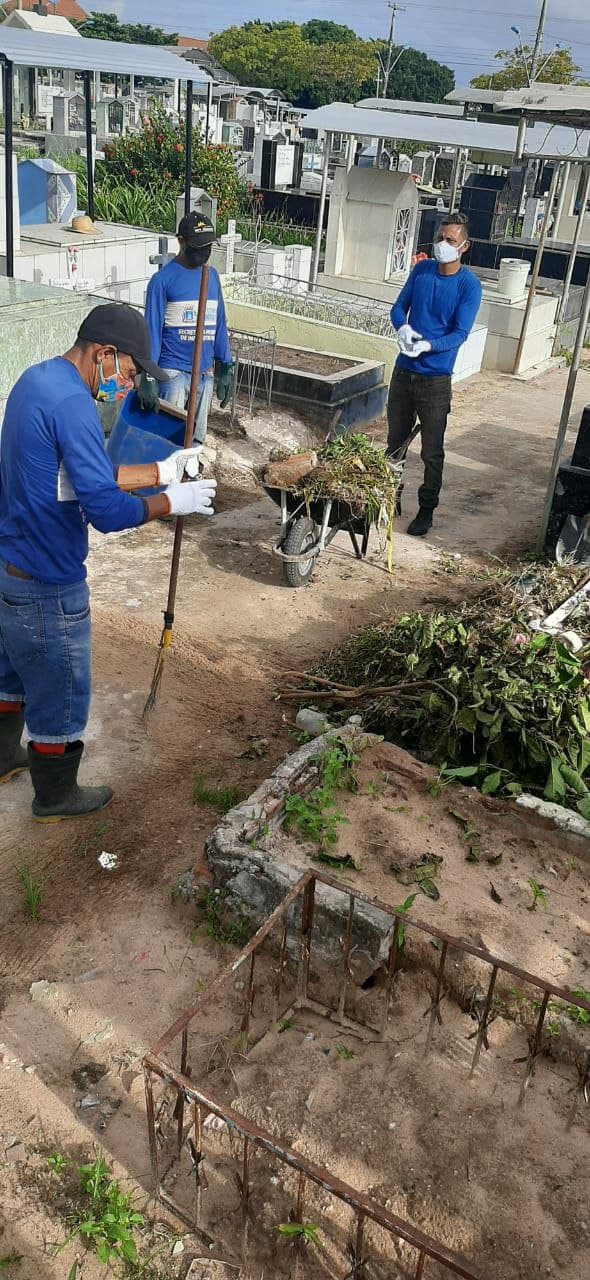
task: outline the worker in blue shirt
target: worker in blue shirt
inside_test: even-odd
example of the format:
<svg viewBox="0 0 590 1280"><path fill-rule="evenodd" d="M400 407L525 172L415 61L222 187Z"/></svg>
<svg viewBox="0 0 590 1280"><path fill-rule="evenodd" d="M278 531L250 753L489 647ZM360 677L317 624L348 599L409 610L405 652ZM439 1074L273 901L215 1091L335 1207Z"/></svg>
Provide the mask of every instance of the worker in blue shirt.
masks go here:
<svg viewBox="0 0 590 1280"><path fill-rule="evenodd" d="M394 466L404 458L417 421L420 427L424 480L419 490L419 511L408 527L408 534L423 537L431 527L442 484L444 460L444 437L451 405L452 388L451 379L458 352L473 327L481 302L482 288L476 276L460 261L469 246L467 218L457 211L443 218L433 246L434 260L421 261L414 267L391 312L392 324L396 330L400 353L393 372L387 405L388 425L387 454ZM401 486L398 492L398 514L401 514Z"/></svg>
<svg viewBox="0 0 590 1280"><path fill-rule="evenodd" d="M184 475L197 476L199 449L179 450L159 463L119 468L116 476L107 456L95 398L116 397L118 387L143 371L160 380L164 373L151 359L148 331L141 313L122 303L108 303L97 307L84 319L73 347L62 356L33 366L21 376L8 397L0 441L0 783L29 768L34 791L33 816L44 823L81 816L104 808L113 796L109 787L80 787L77 779L90 703L91 675L91 628L85 562L88 550L88 523L103 533L132 528L168 515L212 514L216 481L193 479L181 484ZM165 486L164 492L144 499L131 490ZM25 721L30 739L26 752L20 744Z"/></svg>
<svg viewBox="0 0 590 1280"><path fill-rule="evenodd" d="M158 409L158 396L178 408L185 409L189 396L202 266L209 261L216 231L209 219L194 210L184 217L178 227L179 254L151 278L147 288L145 314L151 341L152 357L166 373L169 380L159 387L146 375L141 380L138 395L142 409ZM220 280L216 270L210 267L194 439L194 443L204 443L214 386L222 408L229 403L233 390L233 365Z"/></svg>

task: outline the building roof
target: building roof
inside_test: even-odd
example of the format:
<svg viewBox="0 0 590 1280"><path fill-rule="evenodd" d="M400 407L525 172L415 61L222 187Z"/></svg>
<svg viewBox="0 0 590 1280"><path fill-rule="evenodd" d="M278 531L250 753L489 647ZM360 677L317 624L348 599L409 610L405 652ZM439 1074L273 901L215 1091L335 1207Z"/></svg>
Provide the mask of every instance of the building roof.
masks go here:
<svg viewBox="0 0 590 1280"><path fill-rule="evenodd" d="M496 112L517 111L534 120L547 122L586 129L590 129L590 86L575 86L537 82L529 87L518 90L511 90L500 94L495 106Z"/></svg>
<svg viewBox="0 0 590 1280"><path fill-rule="evenodd" d="M307 113L301 122L305 128L373 138L391 138L418 141L434 145L460 146L481 154L512 156L516 150L517 130L514 124L502 123L498 124L446 116L435 117L409 113L392 113L336 102ZM547 129L546 125L536 124L526 130L525 154L542 156L547 159L573 159L586 158L590 148L590 133L570 128Z"/></svg>
<svg viewBox="0 0 590 1280"><path fill-rule="evenodd" d="M31 11L13 9L2 25L8 30L25 30L37 32L48 35L75 37L81 39L81 34L72 24L69 20L62 16L47 15L43 16Z"/></svg>
<svg viewBox="0 0 590 1280"><path fill-rule="evenodd" d="M453 104L456 103L469 103L494 106L497 101L503 97L503 91L495 90L483 90L475 88L467 87L465 88L452 90L445 98L445 102Z"/></svg>
<svg viewBox="0 0 590 1280"><path fill-rule="evenodd" d="M56 4L51 3L51 14L72 21L82 21L88 19L89 15L75 0L57 0ZM32 11L40 0L19 0L5 0L0 6L7 15L17 9L28 12Z"/></svg>
<svg viewBox="0 0 590 1280"><path fill-rule="evenodd" d="M405 100L374 98L368 98L357 102L357 107L402 113L412 113L439 116L452 116L461 117L463 113L460 106L455 106L448 103L413 102Z"/></svg>
<svg viewBox="0 0 590 1280"><path fill-rule="evenodd" d="M177 39L177 47L188 49L197 49L204 52L208 52L209 40L207 39L200 39L195 37L179 35Z"/></svg>
<svg viewBox="0 0 590 1280"><path fill-rule="evenodd" d="M168 80L191 80L204 83L208 78L201 70L191 69L180 56L169 53L164 47L153 45L131 45L127 43L85 38L71 35L49 35L42 32L9 28L6 22L0 24L0 53L6 60L18 65L109 72L128 75L131 71L140 76L153 76Z"/></svg>
<svg viewBox="0 0 590 1280"><path fill-rule="evenodd" d="M164 46L171 53L197 65L210 77L217 82L230 84L237 83L236 77L222 67L206 49L201 49L195 45L184 47L177 45Z"/></svg>

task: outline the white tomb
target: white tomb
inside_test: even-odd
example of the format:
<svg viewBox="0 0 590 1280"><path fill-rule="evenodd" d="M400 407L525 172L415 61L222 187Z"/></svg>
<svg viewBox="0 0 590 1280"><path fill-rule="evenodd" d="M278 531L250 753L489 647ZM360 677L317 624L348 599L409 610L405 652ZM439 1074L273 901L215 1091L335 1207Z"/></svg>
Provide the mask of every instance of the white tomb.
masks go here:
<svg viewBox="0 0 590 1280"><path fill-rule="evenodd" d="M326 286L387 301L391 297L393 284L401 286L410 268L418 209L418 192L412 178L402 173L355 167L349 171L337 168L331 193L324 270L318 282Z"/></svg>

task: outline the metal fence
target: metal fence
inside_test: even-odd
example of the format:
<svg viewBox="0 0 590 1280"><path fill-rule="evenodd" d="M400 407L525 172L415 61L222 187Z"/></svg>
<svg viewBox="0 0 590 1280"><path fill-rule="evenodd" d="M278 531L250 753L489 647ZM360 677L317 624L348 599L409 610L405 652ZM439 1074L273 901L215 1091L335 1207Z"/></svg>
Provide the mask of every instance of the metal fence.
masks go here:
<svg viewBox="0 0 590 1280"><path fill-rule="evenodd" d="M410 1256L408 1275L418 1280L430 1273L430 1263L438 1264L437 1275L462 1277L466 1280L483 1280L483 1272L470 1262L316 1164L237 1111L205 1083L196 1079L194 1064L189 1061L189 1039L213 1007L218 1017L218 997L229 989L235 992L237 975L244 974L240 1007L233 1034L241 1055L246 1055L290 1013L303 1008L374 1041L390 1040L391 1024L395 1032L395 984L402 954L413 942L432 944L439 954L430 1006L425 1012L427 1023L421 1051L427 1057L436 1045L436 1027L442 1024L442 1004L452 984L444 985L451 958L455 969L459 958L474 960L489 976L469 1008L477 1026L468 1077L473 1078L483 1048L487 1050L490 1028L498 1013L498 977L515 979L531 988L536 1019L527 1034L528 1045L516 1104L522 1107L539 1059L546 1049L542 1031L553 1000L562 1002L570 1010L590 1014L590 1003L477 947L358 892L325 875L312 871L304 874L237 957L187 1012L183 1013L144 1059L149 1142L156 1197L197 1232L202 1232L202 1200L207 1187L206 1160L207 1117L217 1117L238 1140L239 1169L234 1174L241 1201L241 1256L246 1259L253 1184L252 1156L261 1151L298 1176L290 1219L303 1225L307 1184L314 1184L352 1210L354 1224L343 1262L342 1280L368 1280L367 1229L374 1223L392 1242L405 1242ZM347 1015L347 998L355 981L351 966L358 907L381 910L390 927L379 1018L375 1024L361 1023ZM328 1002L311 997L310 968L314 951L314 920L327 909L326 893L333 913L336 900L346 928L338 941L341 960L338 994ZM579 1106L587 1102L590 1085L590 1049L586 1040L570 1063L573 1081L566 1127L572 1126ZM154 1083L159 1080L174 1098L172 1154L165 1168ZM192 1207L190 1211L167 1191L167 1182L188 1145L192 1166ZM272 1014L257 1012L257 961L267 957L272 954ZM290 977L290 958L295 943L296 972ZM299 1245L295 1250L295 1275L299 1260ZM326 970L333 980L333 965Z"/></svg>

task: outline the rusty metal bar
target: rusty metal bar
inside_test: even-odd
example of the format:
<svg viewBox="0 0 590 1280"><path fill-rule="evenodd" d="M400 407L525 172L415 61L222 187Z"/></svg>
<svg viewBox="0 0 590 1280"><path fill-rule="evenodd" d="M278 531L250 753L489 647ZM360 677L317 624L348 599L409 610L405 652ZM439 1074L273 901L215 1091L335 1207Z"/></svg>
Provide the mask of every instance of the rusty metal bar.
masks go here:
<svg viewBox="0 0 590 1280"><path fill-rule="evenodd" d="M179 1157L182 1148L184 1129L184 1092L180 1089L178 1092L175 1114L177 1119L177 1151ZM180 1073L182 1077L186 1076L187 1063L188 1059L188 1028L184 1027L182 1033L181 1050Z"/></svg>
<svg viewBox="0 0 590 1280"><path fill-rule="evenodd" d="M350 969L350 955L354 914L355 898L352 892L349 896L349 907L346 932L343 947L343 978L340 992L337 1015L338 1021L342 1022L344 1014L346 996L349 979L352 975Z"/></svg>
<svg viewBox="0 0 590 1280"><path fill-rule="evenodd" d="M570 1130L573 1124L577 1111L580 1100L587 1103L588 1101L588 1088L590 1081L590 1049L586 1049L583 1054L581 1063L578 1068L579 1074L579 1079L578 1084L574 1092L574 1099L570 1110L566 1127L566 1131Z"/></svg>
<svg viewBox="0 0 590 1280"><path fill-rule="evenodd" d="M159 1057L177 1037L185 1026L189 1025L196 1015L214 999L223 988L226 982L238 972L251 953L258 948L282 918L292 903L296 901L309 881L315 878L315 873L309 872L301 877L266 921L249 941L234 961L226 967L190 1009L184 1012L161 1038L152 1050L154 1056Z"/></svg>
<svg viewBox="0 0 590 1280"><path fill-rule="evenodd" d="M202 1117L200 1104L195 1099L194 1106L194 1144L195 1148L194 1152L195 1168L195 1224L198 1229L200 1224L202 1201L201 1165L203 1160L202 1139Z"/></svg>
<svg viewBox="0 0 590 1280"><path fill-rule="evenodd" d="M365 1216L361 1211L357 1216L357 1226L354 1247L354 1263L353 1280L363 1280L365 1268L365 1263L363 1255L364 1241Z"/></svg>
<svg viewBox="0 0 590 1280"><path fill-rule="evenodd" d="M299 999L307 997L311 951L311 938L313 923L315 892L315 874L306 883L303 893L303 899L301 921L301 933L300 954L298 978L298 995Z"/></svg>
<svg viewBox="0 0 590 1280"><path fill-rule="evenodd" d="M152 1072L144 1067L144 1081L146 1100L146 1110L148 1129L148 1137L153 1180L154 1184L154 1196L157 1201L160 1197L161 1186L160 1181L159 1158L156 1129Z"/></svg>
<svg viewBox="0 0 590 1280"><path fill-rule="evenodd" d="M298 1172L303 1172L308 1180L334 1195L366 1218L425 1254L464 1280L483 1280L480 1272L475 1271L467 1259L450 1251L446 1246L423 1233L418 1229L372 1200L369 1196L356 1190L331 1173L312 1162L295 1150L279 1142L247 1118L203 1091L190 1081L183 1081L173 1069L154 1060L149 1053L146 1059L147 1067L170 1085L183 1086L187 1095L198 1101L205 1110L219 1116L232 1129L255 1145ZM175 1207L175 1203L167 1196L165 1201Z"/></svg>
<svg viewBox="0 0 590 1280"><path fill-rule="evenodd" d="M429 1023L424 1055L427 1056L430 1051L436 1021L442 1022L439 1008L441 1001L444 997L444 992L441 996L442 983L448 948L448 944L445 942L442 947L440 961L438 970L436 987L431 1006Z"/></svg>
<svg viewBox="0 0 590 1280"><path fill-rule="evenodd" d="M248 1248L249 1201L250 1195L250 1142L248 1137L244 1135L243 1149L241 1193L242 1217L242 1241L241 1245L243 1262L246 1263Z"/></svg>
<svg viewBox="0 0 590 1280"><path fill-rule="evenodd" d="M391 944L389 949L383 1015L381 1030L381 1039L384 1040L386 1036L394 984L395 980L395 973L399 948L399 935L401 924L399 917L395 917L394 930Z"/></svg>
<svg viewBox="0 0 590 1280"><path fill-rule="evenodd" d="M287 917L282 931L279 958L277 972L277 981L275 997L275 1009L274 1022L278 1020L281 1014L281 1007L280 1003L281 999L283 974L285 965L289 923Z"/></svg>
<svg viewBox="0 0 590 1280"><path fill-rule="evenodd" d="M487 1024L491 1008L494 990L498 972L497 966L493 966L492 972L484 1005L480 1019L474 1052L471 1065L469 1078L472 1078L477 1066L481 1052L482 1045L486 1036Z"/></svg>
<svg viewBox="0 0 590 1280"><path fill-rule="evenodd" d="M518 1105L521 1106L524 1101L525 1095L534 1075L536 1058L539 1051L543 1025L549 1000L549 991L545 990L541 1005L534 1035L532 1042L530 1046L527 1061L526 1074L521 1087L518 1100Z"/></svg>
<svg viewBox="0 0 590 1280"><path fill-rule="evenodd" d="M255 952L253 951L250 956L250 966L248 982L245 998L243 1015L240 1030L244 1037L243 1052L247 1054L249 1047L249 1036L250 1020L253 1008L254 990Z"/></svg>
<svg viewBox="0 0 590 1280"><path fill-rule="evenodd" d="M424 1274L426 1261L426 1255L422 1250L418 1256L416 1271L414 1280L421 1280Z"/></svg>

